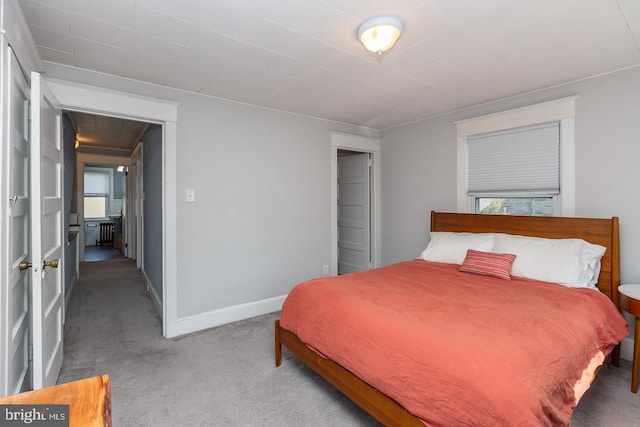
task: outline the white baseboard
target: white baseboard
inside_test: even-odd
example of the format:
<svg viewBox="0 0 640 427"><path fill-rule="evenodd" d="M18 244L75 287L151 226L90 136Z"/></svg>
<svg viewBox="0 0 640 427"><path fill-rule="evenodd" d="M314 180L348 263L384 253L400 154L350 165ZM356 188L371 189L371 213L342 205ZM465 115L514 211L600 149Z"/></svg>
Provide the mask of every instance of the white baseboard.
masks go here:
<svg viewBox="0 0 640 427"><path fill-rule="evenodd" d="M215 310L188 317L178 318L174 330L175 333L166 338L174 337L222 325L281 310L284 301L287 295L282 295L275 297L253 302L236 305Z"/></svg>
<svg viewBox="0 0 640 427"><path fill-rule="evenodd" d="M145 283L146 288L150 295L151 299L154 304L159 315L162 320L163 318L163 304L162 299L157 293L151 281L143 269L142 272Z"/></svg>
<svg viewBox="0 0 640 427"><path fill-rule="evenodd" d="M621 359L626 359L624 360L632 361L633 359L634 345L634 340L628 337L621 342Z"/></svg>

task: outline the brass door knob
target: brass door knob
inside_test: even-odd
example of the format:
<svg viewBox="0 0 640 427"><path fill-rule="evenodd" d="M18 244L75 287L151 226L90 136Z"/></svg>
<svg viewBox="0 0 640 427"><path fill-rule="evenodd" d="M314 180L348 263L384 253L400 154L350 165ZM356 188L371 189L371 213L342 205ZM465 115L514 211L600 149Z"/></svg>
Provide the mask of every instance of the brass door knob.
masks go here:
<svg viewBox="0 0 640 427"><path fill-rule="evenodd" d="M43 261L43 269L46 267L57 268L59 264L59 260L58 259L54 259L50 261ZM30 262L20 262L19 265L19 270L21 270L22 271L32 267L32 263Z"/></svg>
<svg viewBox="0 0 640 427"><path fill-rule="evenodd" d="M57 268L58 266L59 261L58 259L54 259L50 261L43 261L43 269L46 267Z"/></svg>

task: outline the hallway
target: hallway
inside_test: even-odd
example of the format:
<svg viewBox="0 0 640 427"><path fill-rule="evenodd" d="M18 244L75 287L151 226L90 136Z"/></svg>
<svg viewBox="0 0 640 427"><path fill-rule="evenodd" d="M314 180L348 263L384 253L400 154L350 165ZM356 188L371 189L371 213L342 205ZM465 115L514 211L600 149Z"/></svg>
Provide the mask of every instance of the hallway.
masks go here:
<svg viewBox="0 0 640 427"><path fill-rule="evenodd" d="M57 383L63 383L106 373L114 375L103 362L107 361L111 365L124 358L136 358L144 354L144 350L137 347L137 342L156 338L162 340L162 329L159 315L146 290L142 274L136 267L135 261L122 258L99 262L85 262L80 264L80 279L76 282L68 309L64 334L64 361Z"/></svg>
<svg viewBox="0 0 640 427"><path fill-rule="evenodd" d="M117 249L110 246L85 246L84 253L84 261L87 262L103 261L124 258L123 253Z"/></svg>

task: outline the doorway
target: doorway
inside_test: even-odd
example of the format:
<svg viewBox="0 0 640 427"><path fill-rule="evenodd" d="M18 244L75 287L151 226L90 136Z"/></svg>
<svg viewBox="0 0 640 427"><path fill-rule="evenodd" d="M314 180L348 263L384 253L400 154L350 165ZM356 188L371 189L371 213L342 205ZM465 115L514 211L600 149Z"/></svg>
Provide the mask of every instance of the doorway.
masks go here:
<svg viewBox="0 0 640 427"><path fill-rule="evenodd" d="M126 185L126 179L128 175L127 167L123 165L100 165L86 164L84 168L84 191L82 195L83 213L82 221L77 220L77 224L83 223L84 240L78 243L83 246L84 262L96 262L110 260L125 257L127 246L128 236L124 233L127 228L122 226L128 221ZM78 218L78 213L73 216Z"/></svg>
<svg viewBox="0 0 640 427"><path fill-rule="evenodd" d="M162 229L162 240L159 246L159 253L162 259L160 275L162 279L159 306L163 324L163 336L168 337L178 336L177 283L177 266L171 261L177 259L177 208L175 202L177 198L176 179L177 108L179 103L136 95L60 80L53 80L49 83L64 109L143 121L159 125L161 155L159 203L162 214L160 225ZM101 160L90 160L89 163L106 163ZM90 153L85 156L95 156Z"/></svg>
<svg viewBox="0 0 640 427"><path fill-rule="evenodd" d="M331 218L332 240L332 257L331 274L336 275L344 273L377 267L380 263L380 219L379 193L380 189L379 162L380 140L376 138L333 132L331 132ZM347 249L340 241L339 236L340 222L346 218L340 218L338 200L340 195L339 184L339 157L358 159L355 170L361 170L360 178L355 179L360 182L351 189L359 187L358 196L361 214L359 224L349 223L349 230L342 230L353 235L360 233L361 236L352 237ZM340 252L360 259L359 267L354 267L357 263L339 261ZM368 195L368 201L364 201L363 197ZM339 245L343 246L342 250Z"/></svg>
<svg viewBox="0 0 640 427"><path fill-rule="evenodd" d="M371 249L371 153L345 150L339 149L338 154L338 174L337 178L338 188L338 275L367 270L372 268Z"/></svg>

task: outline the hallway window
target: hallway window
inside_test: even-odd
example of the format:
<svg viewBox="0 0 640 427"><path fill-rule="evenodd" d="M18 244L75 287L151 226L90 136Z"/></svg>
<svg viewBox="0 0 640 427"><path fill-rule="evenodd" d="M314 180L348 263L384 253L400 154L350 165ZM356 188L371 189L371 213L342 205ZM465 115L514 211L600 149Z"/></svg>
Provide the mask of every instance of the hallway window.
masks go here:
<svg viewBox="0 0 640 427"><path fill-rule="evenodd" d="M107 216L106 203L107 197L99 195L85 195L84 200L84 217L89 219L90 218L104 218Z"/></svg>
<svg viewBox="0 0 640 427"><path fill-rule="evenodd" d="M85 169L84 178L84 218L104 218L108 216L109 208L109 199L111 183L111 175L109 169L101 169L98 168L89 170Z"/></svg>

